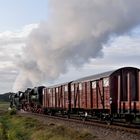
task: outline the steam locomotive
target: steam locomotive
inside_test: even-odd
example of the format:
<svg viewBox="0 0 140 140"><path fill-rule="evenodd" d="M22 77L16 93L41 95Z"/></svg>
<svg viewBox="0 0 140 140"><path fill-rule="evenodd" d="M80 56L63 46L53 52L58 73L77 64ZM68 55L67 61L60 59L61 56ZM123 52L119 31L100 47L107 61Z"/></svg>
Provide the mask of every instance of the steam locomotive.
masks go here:
<svg viewBox="0 0 140 140"><path fill-rule="evenodd" d="M18 93L12 93L10 97L10 105L11 107L15 106L18 109L22 109L26 111L54 115L59 114L66 115L69 117L73 115L77 115L85 117L90 116L90 118L98 118L106 120L111 122L114 119L124 119L128 122L131 122L138 117L140 119L140 71L138 68L130 67L124 67L119 69L102 73L100 74L89 76L65 83L47 87L42 86L29 89L29 88L23 92L19 91Z"/></svg>

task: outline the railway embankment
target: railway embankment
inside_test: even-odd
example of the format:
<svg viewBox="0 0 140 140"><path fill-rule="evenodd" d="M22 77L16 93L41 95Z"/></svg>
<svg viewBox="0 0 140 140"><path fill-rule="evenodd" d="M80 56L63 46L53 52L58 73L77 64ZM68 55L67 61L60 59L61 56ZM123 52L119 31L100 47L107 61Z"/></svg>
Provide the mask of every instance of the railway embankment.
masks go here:
<svg viewBox="0 0 140 140"><path fill-rule="evenodd" d="M38 120L43 124L53 126L57 125L60 126L64 126L64 127L77 132L85 132L85 135L89 134L90 137L91 135L91 133L93 138L88 139L88 137L84 139L87 140L140 140L140 134L138 133L132 133L128 131L117 129L111 129L110 127L106 127L96 126L97 125L92 126L84 125L83 123L79 123L71 122L68 118L68 121L61 119L55 119L55 117L44 117L44 115L37 115L28 113L23 111L24 112L19 112L20 115L26 117L36 118ZM73 140L75 139L70 139Z"/></svg>
<svg viewBox="0 0 140 140"><path fill-rule="evenodd" d="M80 131L67 126L49 121L46 123L45 124L42 120L32 116L28 116L24 114L15 114L15 111L10 111L12 112L4 112L0 114L0 140L96 140L96 136L87 131Z"/></svg>

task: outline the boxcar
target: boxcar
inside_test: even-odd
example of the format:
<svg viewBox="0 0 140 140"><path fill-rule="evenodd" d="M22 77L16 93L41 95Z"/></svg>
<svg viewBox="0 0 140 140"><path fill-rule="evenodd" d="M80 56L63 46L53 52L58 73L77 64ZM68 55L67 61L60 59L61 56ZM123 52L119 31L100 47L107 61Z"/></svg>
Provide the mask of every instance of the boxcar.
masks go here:
<svg viewBox="0 0 140 140"><path fill-rule="evenodd" d="M87 77L83 78L77 80L72 82L71 85L71 105L72 111L76 112L79 111L86 111L91 113L102 112L109 112L110 110L110 93L109 88L110 90L109 83L109 77L112 72L111 70L110 72L108 72L100 74Z"/></svg>
<svg viewBox="0 0 140 140"><path fill-rule="evenodd" d="M58 85L48 87L43 89L43 108L46 110L44 111L50 113L54 114L58 112L61 112L62 114L64 113L68 113L68 112L70 108L70 81L69 83L65 83Z"/></svg>
<svg viewBox="0 0 140 140"><path fill-rule="evenodd" d="M114 116L117 115L121 115L121 114L129 117L131 116L135 116L140 115L140 73L139 69L131 67L125 67L119 69L87 77L76 80L71 83L71 108L72 112L79 112L84 111L82 112L87 112L90 114L110 114Z"/></svg>

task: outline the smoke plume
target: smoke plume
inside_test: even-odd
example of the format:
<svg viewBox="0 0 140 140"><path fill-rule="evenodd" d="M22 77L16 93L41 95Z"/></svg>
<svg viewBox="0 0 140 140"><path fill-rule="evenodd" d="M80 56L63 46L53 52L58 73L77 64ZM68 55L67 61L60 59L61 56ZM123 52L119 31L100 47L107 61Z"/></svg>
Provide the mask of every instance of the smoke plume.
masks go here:
<svg viewBox="0 0 140 140"><path fill-rule="evenodd" d="M44 81L51 81L56 79L62 74L67 72L69 65L73 65L74 67L78 67L82 65L87 62L91 58L95 58L102 55L102 45L108 41L109 37L115 34L115 36L129 32L133 28L137 26L140 22L139 14L140 12L140 0L58 0L49 0L49 16L46 22L40 23L38 27L32 31L27 40L26 45L24 49L23 55L19 59L18 65L20 72L15 82L14 87L15 90L26 88L24 87L39 85Z"/></svg>

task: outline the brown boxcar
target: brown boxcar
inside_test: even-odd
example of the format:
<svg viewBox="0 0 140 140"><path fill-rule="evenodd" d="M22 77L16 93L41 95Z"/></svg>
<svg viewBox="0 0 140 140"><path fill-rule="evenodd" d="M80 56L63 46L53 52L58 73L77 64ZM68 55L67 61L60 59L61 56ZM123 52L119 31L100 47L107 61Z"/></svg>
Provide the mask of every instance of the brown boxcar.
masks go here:
<svg viewBox="0 0 140 140"><path fill-rule="evenodd" d="M70 87L69 84L71 83L65 83L63 84L57 85L48 87L44 89L43 94L43 107L45 110L46 108L48 112L52 112L55 113L61 111L61 113L65 113L65 112L69 111L70 105L70 101L69 103L70 99L69 100L70 96L69 98L70 93L69 95L70 91Z"/></svg>
<svg viewBox="0 0 140 140"><path fill-rule="evenodd" d="M81 113L86 113L93 115L106 116L108 115L113 116L117 116L121 117L124 116L129 118L140 115L140 70L136 68L132 67L125 67L119 69L87 77L76 80L72 82L62 84L45 88L43 92L43 108L47 109L48 111L55 112L61 112Z"/></svg>
<svg viewBox="0 0 140 140"><path fill-rule="evenodd" d="M139 77L140 72L139 69L133 68L124 68L117 70L111 77L111 87L112 87L110 91L111 91L111 96L113 96L114 101L114 111L118 113L119 114L140 114L140 80L140 75Z"/></svg>
<svg viewBox="0 0 140 140"><path fill-rule="evenodd" d="M71 107L72 111L86 111L92 114L99 113L106 113L115 115L118 114L129 114L140 115L140 73L139 69L131 67L125 67L119 69L87 77L76 80L71 83Z"/></svg>
<svg viewBox="0 0 140 140"><path fill-rule="evenodd" d="M109 113L110 109L110 101L109 84L109 76L112 72L113 71L109 72L108 72L100 74L87 77L83 78L77 80L72 82L71 87L72 91L71 92L71 106L72 110L79 111L89 111L92 113L94 113L96 111L107 110Z"/></svg>

